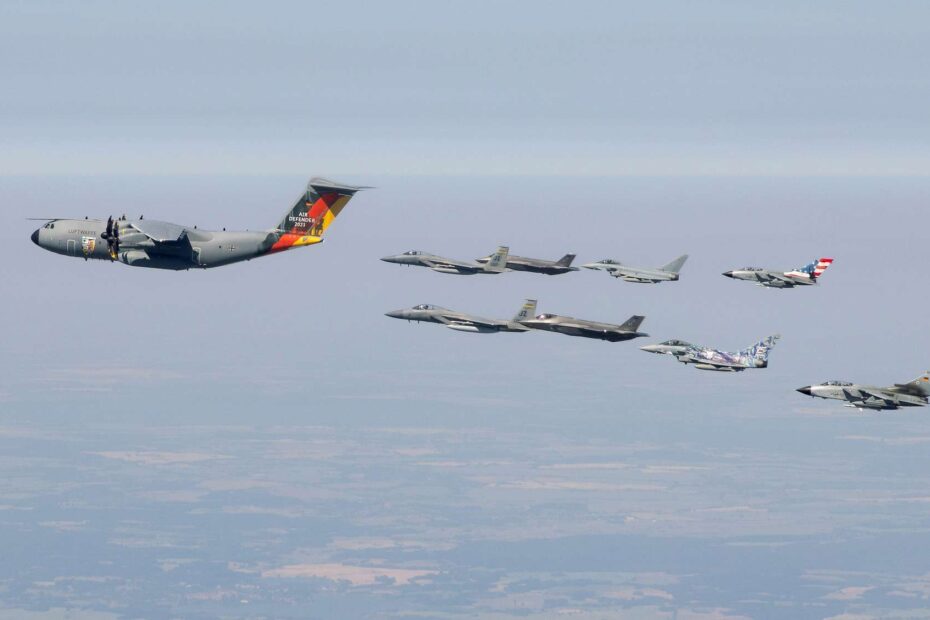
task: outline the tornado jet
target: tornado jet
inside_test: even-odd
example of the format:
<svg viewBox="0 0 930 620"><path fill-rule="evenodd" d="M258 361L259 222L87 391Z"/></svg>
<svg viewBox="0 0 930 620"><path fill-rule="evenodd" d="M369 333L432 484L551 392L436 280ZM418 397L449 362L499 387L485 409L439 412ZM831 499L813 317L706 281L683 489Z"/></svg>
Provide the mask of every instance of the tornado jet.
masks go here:
<svg viewBox="0 0 930 620"><path fill-rule="evenodd" d="M476 263L447 258L416 250L412 250L396 255L384 257L380 260L385 262L410 266L423 266L440 273L463 275L488 274L496 274L508 271L507 264L509 249L505 246L500 246L496 252L492 255L486 263Z"/></svg>
<svg viewBox="0 0 930 620"><path fill-rule="evenodd" d="M566 254L560 260L552 261L543 259L529 258L512 255L508 255L506 262L506 266L509 270L530 272L548 275L558 275L573 271L579 271L578 267L572 267L571 264L577 255L573 254ZM476 259L476 263L487 264L493 257L493 255Z"/></svg>
<svg viewBox="0 0 930 620"><path fill-rule="evenodd" d="M647 336L649 334L637 331L645 317L636 314L622 324L615 324L592 321L547 313L531 318L520 320L520 324L533 329L555 332L573 336L599 339L611 342L624 341Z"/></svg>
<svg viewBox="0 0 930 620"><path fill-rule="evenodd" d="M356 193L366 187L348 185L317 177L310 180L306 188L275 228L258 231L213 231L161 221L139 218L78 219L52 218L41 228L32 233L31 239L36 245L57 254L79 258L107 260L132 266L174 270L218 267L324 242L323 234Z"/></svg>
<svg viewBox="0 0 930 620"><path fill-rule="evenodd" d="M665 281L677 281L681 269L688 258L687 253L677 258L671 262L659 268L648 268L625 265L612 259L604 259L600 261L583 265L584 268L605 271L614 277L628 282L641 283L657 283Z"/></svg>
<svg viewBox="0 0 930 620"><path fill-rule="evenodd" d="M517 314L510 320L489 319L428 304L421 304L408 309L397 310L386 313L388 317L411 321L436 323L456 331L471 333L525 332L530 330L518 322L532 316L536 308L536 301L528 299Z"/></svg>
<svg viewBox="0 0 930 620"><path fill-rule="evenodd" d="M788 271L770 270L752 267L747 267L725 272L721 275L734 279L749 281L764 287L784 289L816 284L818 279L833 262L834 258L819 258L812 261L803 267Z"/></svg>
<svg viewBox="0 0 930 620"><path fill-rule="evenodd" d="M781 336L776 334L761 341L752 346L738 352L732 353L691 344L684 341L675 340L667 341L658 345L646 345L640 349L652 353L673 355L676 360L684 364L692 364L696 369L726 372L739 372L747 369L768 367L768 354Z"/></svg>
<svg viewBox="0 0 930 620"><path fill-rule="evenodd" d="M839 381L831 381L796 389L800 393L814 397L846 401L844 406L865 410L894 410L905 407L919 407L927 405L930 394L930 370L910 382L902 384L895 384L889 387L879 387Z"/></svg>

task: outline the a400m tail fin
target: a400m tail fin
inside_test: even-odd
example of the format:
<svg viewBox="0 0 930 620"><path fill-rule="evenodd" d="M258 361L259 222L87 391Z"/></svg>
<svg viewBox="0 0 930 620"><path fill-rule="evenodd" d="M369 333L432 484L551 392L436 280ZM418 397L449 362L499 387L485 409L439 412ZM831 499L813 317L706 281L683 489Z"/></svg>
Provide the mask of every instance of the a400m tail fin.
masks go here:
<svg viewBox="0 0 930 620"><path fill-rule="evenodd" d="M273 247L272 252L321 242L323 234L356 193L369 187L348 185L315 176L308 182L307 189L298 198L293 206L286 214L276 229L280 237Z"/></svg>

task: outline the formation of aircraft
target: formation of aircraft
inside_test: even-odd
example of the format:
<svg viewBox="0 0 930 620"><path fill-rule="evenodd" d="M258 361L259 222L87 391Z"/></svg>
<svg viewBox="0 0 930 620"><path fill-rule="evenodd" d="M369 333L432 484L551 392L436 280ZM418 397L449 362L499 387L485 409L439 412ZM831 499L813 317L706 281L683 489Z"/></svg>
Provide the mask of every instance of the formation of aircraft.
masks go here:
<svg viewBox="0 0 930 620"><path fill-rule="evenodd" d="M910 382L902 384L895 384L889 387L880 387L837 381L831 381L796 389L800 393L814 397L845 401L845 406L865 410L894 410L905 407L919 407L927 405L930 394L930 370Z"/></svg>
<svg viewBox="0 0 930 620"><path fill-rule="evenodd" d="M44 226L32 233L31 239L38 246L55 253L79 258L108 260L133 266L175 270L218 267L322 242L325 231L357 192L367 188L343 184L321 178L314 178L275 228L259 231L212 231L155 220L118 218L98 219L79 219L49 218Z"/></svg>
<svg viewBox="0 0 930 620"><path fill-rule="evenodd" d="M502 246L483 263L451 259L416 250L411 250L401 254L383 257L382 261L401 265L426 267L440 273L461 275L492 274L502 273L508 270L507 266L509 247Z"/></svg>
<svg viewBox="0 0 930 620"><path fill-rule="evenodd" d="M722 275L733 279L750 281L758 285L773 288L792 288L796 286L804 286L816 284L817 280L832 263L834 258L820 258L812 261L803 267L788 271L780 271L749 267L724 272Z"/></svg>
<svg viewBox="0 0 930 620"><path fill-rule="evenodd" d="M578 267L572 267L571 264L577 255L573 254L567 254L557 261L522 257L508 254L506 258L506 266L508 270L538 273L549 275L558 275L573 271L578 271ZM493 255L476 259L479 264L487 264L493 259Z"/></svg>
<svg viewBox="0 0 930 620"><path fill-rule="evenodd" d="M612 259L604 259L600 261L583 265L584 268L595 270L602 270L607 272L612 276L628 282L643 283L657 283L665 281L677 281L681 269L688 258L687 253L677 258L671 262L659 268L648 268L628 266Z"/></svg>
<svg viewBox="0 0 930 620"><path fill-rule="evenodd" d="M429 304L421 304L408 309L397 310L385 313L389 317L411 321L436 323L456 331L475 333L526 332L529 328L521 324L522 320L532 316L536 308L536 300L527 300L518 313L510 320L489 319Z"/></svg>
<svg viewBox="0 0 930 620"><path fill-rule="evenodd" d="M672 355L680 363L693 365L695 369L725 372L740 372L747 369L767 367L769 353L781 336L777 334L768 337L757 343L743 350L733 353L692 344L681 340L671 340L655 345L647 345L639 348L643 351L660 354Z"/></svg>

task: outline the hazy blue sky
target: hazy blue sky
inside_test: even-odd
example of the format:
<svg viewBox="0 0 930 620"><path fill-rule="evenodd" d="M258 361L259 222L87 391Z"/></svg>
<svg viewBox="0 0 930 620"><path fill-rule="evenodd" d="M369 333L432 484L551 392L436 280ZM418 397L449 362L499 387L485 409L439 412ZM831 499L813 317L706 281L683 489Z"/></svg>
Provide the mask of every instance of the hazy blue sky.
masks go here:
<svg viewBox="0 0 930 620"><path fill-rule="evenodd" d="M732 619L750 617L888 617L927 606L927 410L867 415L799 395L794 388L832 378L885 384L909 380L930 366L925 279L930 178L930 5L920 2L236 3L23 2L0 2L0 282L7 299L0 309L0 542L0 618L233 617L396 617L408 614L549 620L579 611L581 620L662 617ZM139 215L209 228L273 227L312 174L378 187L357 196L318 246L216 270L173 273L63 258L32 246L30 217ZM379 257L414 248L466 259L486 255L501 243L521 255L661 265L688 251L681 282L651 286L623 283L596 272L459 277L381 263ZM387 311L428 302L491 317L512 317L526 297L538 298L540 311L615 322L643 313L650 339L612 344L545 333L472 335L385 318ZM766 370L707 374L637 350L637 345L675 337L736 350L778 331L783 335ZM816 288L776 291L728 280L720 272L745 265L793 268L822 255L837 259ZM426 570L430 580L417 585L352 583L332 578L344 564L361 575ZM281 568L297 565L304 578L280 577Z"/></svg>

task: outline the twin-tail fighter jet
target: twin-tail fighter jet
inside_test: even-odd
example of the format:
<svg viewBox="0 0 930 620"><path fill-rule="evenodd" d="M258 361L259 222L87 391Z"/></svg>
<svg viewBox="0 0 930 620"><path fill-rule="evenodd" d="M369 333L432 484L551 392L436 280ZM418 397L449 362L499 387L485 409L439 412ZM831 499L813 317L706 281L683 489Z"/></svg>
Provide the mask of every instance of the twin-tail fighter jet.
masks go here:
<svg viewBox="0 0 930 620"><path fill-rule="evenodd" d="M918 407L927 405L930 394L930 371L907 383L894 385L889 387L880 387L837 381L830 381L820 384L807 386L797 389L798 392L814 397L846 401L844 406L860 409L880 410L893 410L905 407Z"/></svg>
<svg viewBox="0 0 930 620"><path fill-rule="evenodd" d="M356 192L368 188L348 185L314 177L276 228L262 231L212 231L160 221L145 219L110 218L106 220L53 218L32 234L31 239L38 246L55 253L79 258L108 260L134 266L173 270L217 267L277 253L282 251L321 243L325 232Z"/></svg>
<svg viewBox="0 0 930 620"><path fill-rule="evenodd" d="M725 272L721 275L734 279L751 281L758 285L771 288L792 288L796 286L815 285L817 280L832 263L834 258L821 258L814 260L803 267L789 271L779 271L748 267Z"/></svg>
<svg viewBox="0 0 930 620"><path fill-rule="evenodd" d="M507 255L506 266L509 270L530 272L548 275L558 275L574 271L579 271L579 268L570 266L576 255L574 254L567 254L557 261L552 261L543 259L529 258L512 255ZM476 259L476 263L487 264L494 256L488 256Z"/></svg>
<svg viewBox="0 0 930 620"><path fill-rule="evenodd" d="M688 258L686 254L659 268L647 268L625 265L612 259L606 259L596 262L583 265L584 268L595 270L604 270L612 276L628 282L641 283L657 283L665 281L679 281L679 272Z"/></svg>
<svg viewBox="0 0 930 620"><path fill-rule="evenodd" d="M696 369L726 372L737 372L753 368L766 368L768 364L768 356L771 349L781 336L776 334L767 338L752 346L736 353L732 353L700 346L678 340L671 340L655 345L641 346L641 350L652 353L673 355L676 360L684 364L692 364Z"/></svg>
<svg viewBox="0 0 930 620"><path fill-rule="evenodd" d="M518 313L510 320L489 319L428 304L421 304L408 309L397 310L385 313L388 317L412 321L437 323L455 331L470 333L525 332L530 330L519 322L532 316L536 308L536 301L528 299Z"/></svg>
<svg viewBox="0 0 930 620"><path fill-rule="evenodd" d="M611 342L625 341L640 337L645 337L649 334L637 331L645 317L636 314L622 324L603 323L546 313L532 318L521 320L520 324L533 329L562 333L566 335L599 339ZM532 300L527 300L527 303L531 302L536 303Z"/></svg>
<svg viewBox="0 0 930 620"><path fill-rule="evenodd" d="M507 264L509 248L501 245L485 264L476 262L460 261L439 256L415 250L408 251L401 254L384 257L381 261L402 265L427 267L439 273L462 275L487 274L496 274L508 271Z"/></svg>

